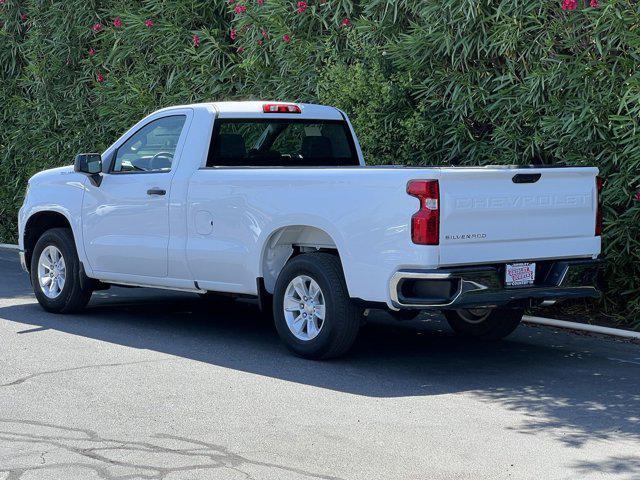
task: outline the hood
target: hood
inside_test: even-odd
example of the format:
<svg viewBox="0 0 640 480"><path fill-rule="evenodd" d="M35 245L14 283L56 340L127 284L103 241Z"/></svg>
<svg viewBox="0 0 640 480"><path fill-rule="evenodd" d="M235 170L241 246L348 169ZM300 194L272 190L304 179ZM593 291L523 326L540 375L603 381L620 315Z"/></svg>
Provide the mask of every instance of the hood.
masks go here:
<svg viewBox="0 0 640 480"><path fill-rule="evenodd" d="M74 168L71 164L71 166L66 166L60 167L44 170L32 176L29 180L29 184L33 184L38 183L45 181L49 181L61 175L66 175L75 173Z"/></svg>

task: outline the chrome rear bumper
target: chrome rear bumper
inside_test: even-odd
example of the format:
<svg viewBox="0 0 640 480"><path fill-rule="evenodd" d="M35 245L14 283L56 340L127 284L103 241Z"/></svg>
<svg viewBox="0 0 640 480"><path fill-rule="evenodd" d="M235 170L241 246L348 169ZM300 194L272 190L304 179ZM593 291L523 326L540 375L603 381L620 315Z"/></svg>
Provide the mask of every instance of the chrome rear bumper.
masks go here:
<svg viewBox="0 0 640 480"><path fill-rule="evenodd" d="M396 272L392 277L390 283L390 297L394 307L404 309L445 309L535 305L545 301L587 297L596 298L601 295L597 287L597 277L601 260L560 260L536 262L537 266L536 280L533 285L520 287L504 287L504 264L464 267L430 270L404 270Z"/></svg>

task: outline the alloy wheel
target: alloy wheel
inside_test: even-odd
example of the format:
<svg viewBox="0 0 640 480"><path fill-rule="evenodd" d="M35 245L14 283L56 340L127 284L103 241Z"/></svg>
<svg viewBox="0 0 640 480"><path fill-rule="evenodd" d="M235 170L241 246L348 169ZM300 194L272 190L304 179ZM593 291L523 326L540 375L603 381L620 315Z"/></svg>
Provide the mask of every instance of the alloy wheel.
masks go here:
<svg viewBox="0 0 640 480"><path fill-rule="evenodd" d="M51 299L57 298L63 290L66 279L66 266L64 258L60 250L55 245L49 245L41 252L38 263L38 278L40 287L45 296Z"/></svg>
<svg viewBox="0 0 640 480"><path fill-rule="evenodd" d="M285 291L283 306L285 320L290 331L298 340L309 341L315 338L320 332L324 324L326 306L323 293L317 282L307 275L300 275L292 279Z"/></svg>

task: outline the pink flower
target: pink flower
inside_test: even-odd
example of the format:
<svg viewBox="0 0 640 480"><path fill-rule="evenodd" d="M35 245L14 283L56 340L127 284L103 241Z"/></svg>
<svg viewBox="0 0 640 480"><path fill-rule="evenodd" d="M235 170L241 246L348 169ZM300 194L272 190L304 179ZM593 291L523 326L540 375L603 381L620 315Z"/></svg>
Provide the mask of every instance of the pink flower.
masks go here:
<svg viewBox="0 0 640 480"><path fill-rule="evenodd" d="M90 48L88 52L89 56L94 56L96 53L95 49L91 48Z"/></svg>
<svg viewBox="0 0 640 480"><path fill-rule="evenodd" d="M155 25L154 24L153 20L149 19L148 19L144 22L147 28L151 28Z"/></svg>
<svg viewBox="0 0 640 480"><path fill-rule="evenodd" d="M28 18L28 17L26 13L22 13L21 15L21 19L24 23Z"/></svg>
<svg viewBox="0 0 640 480"><path fill-rule="evenodd" d="M590 7L594 8L598 8L600 6L598 0L590 0Z"/></svg>
<svg viewBox="0 0 640 480"><path fill-rule="evenodd" d="M264 5L265 1L266 0L257 0L258 5L260 6Z"/></svg>
<svg viewBox="0 0 640 480"><path fill-rule="evenodd" d="M234 11L237 15L238 14L244 13L247 9L247 7L243 5L236 5L235 9L234 7Z"/></svg>
<svg viewBox="0 0 640 480"><path fill-rule="evenodd" d="M194 34L193 37L193 44L195 48L199 47L200 43L200 37L196 34Z"/></svg>
<svg viewBox="0 0 640 480"><path fill-rule="evenodd" d="M6 4L5 3L6 0L0 0L0 5Z"/></svg>
<svg viewBox="0 0 640 480"><path fill-rule="evenodd" d="M98 83L101 83L105 81L104 77L102 73L98 72L97 75L96 79Z"/></svg>
<svg viewBox="0 0 640 480"><path fill-rule="evenodd" d="M264 28L263 30L262 28L261 33L263 37L263 38L267 39L269 38L268 33Z"/></svg>
<svg viewBox="0 0 640 480"><path fill-rule="evenodd" d="M236 41L235 40L237 37L237 30L235 29L231 29L230 32L230 37L232 41Z"/></svg>
<svg viewBox="0 0 640 480"><path fill-rule="evenodd" d="M297 12L300 13L304 13L308 7L308 5L306 1L298 1L297 4Z"/></svg>
<svg viewBox="0 0 640 480"><path fill-rule="evenodd" d="M636 192L635 196L632 198L636 201L640 201L640 190L637 192Z"/></svg>
<svg viewBox="0 0 640 480"><path fill-rule="evenodd" d="M291 39L290 35L286 34L284 34L282 38L282 39L285 43L289 43L291 40Z"/></svg>
<svg viewBox="0 0 640 480"><path fill-rule="evenodd" d="M228 3L231 4L235 3L235 0L228 0Z"/></svg>
<svg viewBox="0 0 640 480"><path fill-rule="evenodd" d="M350 19L348 18L344 18L341 23L342 28L343 27L347 27L351 25Z"/></svg>
<svg viewBox="0 0 640 480"><path fill-rule="evenodd" d="M116 28L118 28L122 27L123 23L120 17L116 17L113 22L113 26Z"/></svg>
<svg viewBox="0 0 640 480"><path fill-rule="evenodd" d="M562 6L562 10L575 10L577 7L577 0L563 0Z"/></svg>
<svg viewBox="0 0 640 480"><path fill-rule="evenodd" d="M97 33L98 32L102 31L103 27L101 23L96 23L91 27L93 31Z"/></svg>
<svg viewBox="0 0 640 480"><path fill-rule="evenodd" d="M261 46L263 45L263 40L258 40L257 43L260 47Z"/></svg>
<svg viewBox="0 0 640 480"><path fill-rule="evenodd" d="M237 49L237 53L241 54L242 53L246 50L242 47L238 47Z"/></svg>

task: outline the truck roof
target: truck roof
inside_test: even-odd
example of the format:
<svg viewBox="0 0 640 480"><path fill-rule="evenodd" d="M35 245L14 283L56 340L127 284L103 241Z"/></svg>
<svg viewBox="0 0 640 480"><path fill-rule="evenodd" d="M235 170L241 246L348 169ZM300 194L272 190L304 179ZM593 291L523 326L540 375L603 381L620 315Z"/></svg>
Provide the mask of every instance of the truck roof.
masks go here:
<svg viewBox="0 0 640 480"><path fill-rule="evenodd" d="M236 101L210 102L169 107L161 110L169 110L181 108L199 108L214 109L220 118L245 118L249 117L260 118L290 118L309 119L332 120L344 120L342 112L335 107L315 104L290 102L264 100L266 101ZM263 113L263 107L266 104L279 104L296 105L300 107L301 113Z"/></svg>

